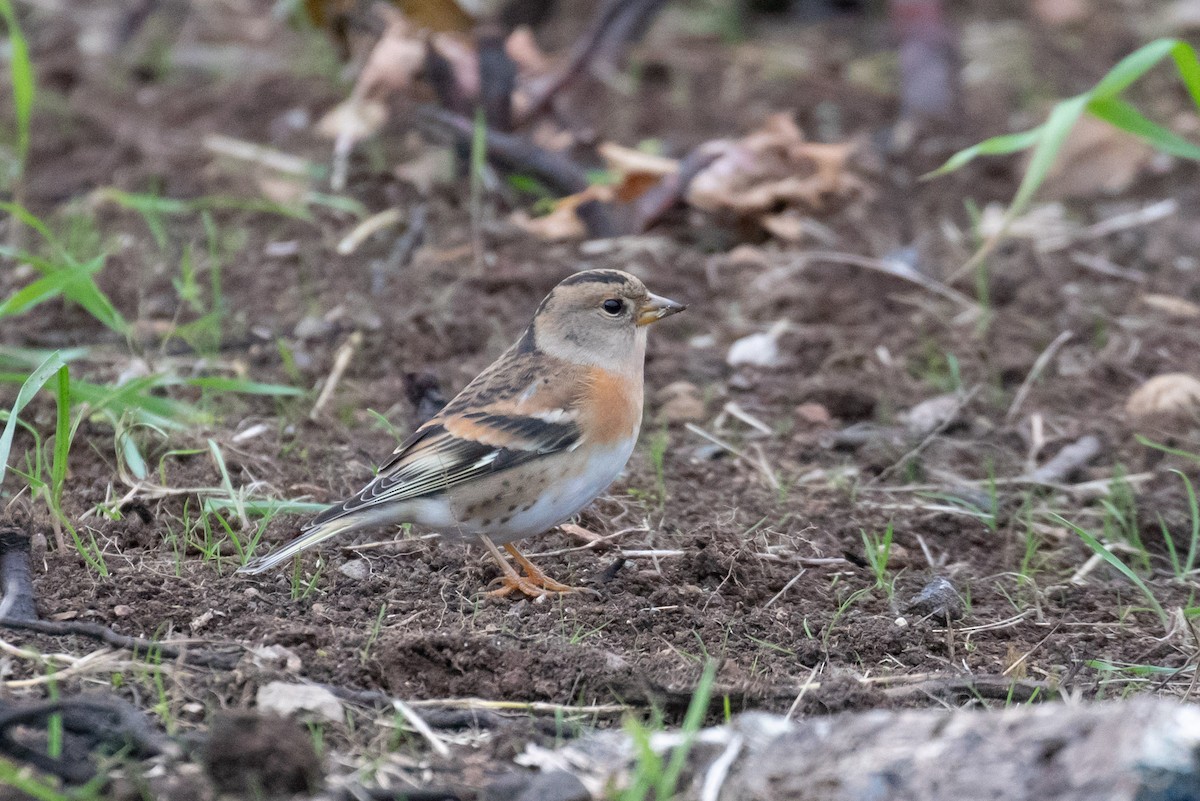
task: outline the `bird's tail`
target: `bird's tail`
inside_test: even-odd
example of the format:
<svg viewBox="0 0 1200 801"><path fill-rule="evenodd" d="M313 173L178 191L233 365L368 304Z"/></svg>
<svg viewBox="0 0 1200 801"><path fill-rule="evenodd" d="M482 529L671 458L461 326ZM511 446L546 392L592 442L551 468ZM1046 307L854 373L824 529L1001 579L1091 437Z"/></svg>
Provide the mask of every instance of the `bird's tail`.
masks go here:
<svg viewBox="0 0 1200 801"><path fill-rule="evenodd" d="M363 520L361 515L348 514L316 523L302 533L298 538L269 554L250 561L238 569L237 573L256 574L264 572L284 562L293 556L339 534L361 527L370 522Z"/></svg>

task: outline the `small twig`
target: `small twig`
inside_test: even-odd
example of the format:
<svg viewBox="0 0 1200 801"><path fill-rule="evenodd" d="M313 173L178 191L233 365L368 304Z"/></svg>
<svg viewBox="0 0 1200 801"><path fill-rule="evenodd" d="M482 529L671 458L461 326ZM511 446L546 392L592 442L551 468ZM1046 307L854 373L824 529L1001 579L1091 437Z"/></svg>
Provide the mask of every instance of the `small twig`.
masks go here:
<svg viewBox="0 0 1200 801"><path fill-rule="evenodd" d="M335 357L333 366L327 379L309 415L310 420L317 420L324 408L328 403L355 353L362 344L363 336L360 331L354 331L338 351Z"/></svg>
<svg viewBox="0 0 1200 801"><path fill-rule="evenodd" d="M0 702L0 751L71 783L83 783L95 776L95 768L85 754L101 745L114 750L128 748L135 757L147 757L160 754L171 748L171 742L158 731L140 710L118 697L96 695L67 698L20 706L10 706L5 702ZM65 748L59 758L52 757L15 739L11 734L13 728L48 727L51 719L57 717L64 733L83 747Z"/></svg>
<svg viewBox="0 0 1200 801"><path fill-rule="evenodd" d="M1077 243L1097 239L1120 231L1153 223L1175 214L1179 208L1179 202L1174 198L1167 198L1131 212L1116 215L1096 223L1077 233L1044 241L1039 249L1047 253L1063 249Z"/></svg>
<svg viewBox="0 0 1200 801"><path fill-rule="evenodd" d="M1072 338L1073 332L1068 330L1060 333L1039 355L1018 390L1006 415L1006 423L1011 424L1016 418L1022 406L1034 383L1040 376L1050 361L1061 347Z"/></svg>
<svg viewBox="0 0 1200 801"><path fill-rule="evenodd" d="M576 194L588 188L589 183L585 172L571 160L560 154L548 151L519 136L490 129L485 130L485 148L488 159L508 171L528 174L539 179L555 192L565 195ZM474 122L462 115L430 106L421 106L416 111L416 120L429 129L448 133L459 146L468 146L475 134ZM579 204L576 211L593 238L616 236L618 228L607 205L596 199Z"/></svg>
<svg viewBox="0 0 1200 801"><path fill-rule="evenodd" d="M398 698L393 698L391 702L394 709L407 720L416 732L429 742L434 751L440 756L447 759L451 756L450 750L443 740L437 736L427 723L406 703Z"/></svg>
<svg viewBox="0 0 1200 801"><path fill-rule="evenodd" d="M384 282L388 274L398 272L410 263L416 250L424 240L428 218L428 206L424 202L412 207L407 228L402 235L398 237L387 257L381 261L373 262L371 266L371 290L374 295L383 294Z"/></svg>
<svg viewBox="0 0 1200 801"><path fill-rule="evenodd" d="M825 262L859 267L897 278L915 285L932 293L953 301L969 310L978 311L980 306L969 297L943 283L927 277L900 262L872 258L850 253L831 251L811 251L797 254L794 266L800 270L810 262Z"/></svg>
<svg viewBox="0 0 1200 801"><path fill-rule="evenodd" d="M706 149L702 147L692 151L681 160L677 171L667 175L634 202L634 230L642 234L662 219L670 210L683 201L692 181L721 155L716 150Z"/></svg>
<svg viewBox="0 0 1200 801"><path fill-rule="evenodd" d="M1147 279L1144 273L1128 268L1124 268L1101 256L1077 252L1073 252L1070 257L1073 263L1084 268L1103 275L1129 281L1143 285Z"/></svg>
<svg viewBox="0 0 1200 801"><path fill-rule="evenodd" d="M314 165L308 160L273 148L220 134L207 134L203 140L203 146L211 152L239 160L248 161L279 172L300 177L308 177L314 173Z"/></svg>
<svg viewBox="0 0 1200 801"><path fill-rule="evenodd" d="M794 577L785 584L783 588L764 604L764 609L768 608L771 606L799 581L806 571L806 568L802 568Z"/></svg>
<svg viewBox="0 0 1200 801"><path fill-rule="evenodd" d="M82 621L53 621L0 619L0 626L12 629L25 630L55 636L83 636L120 648L147 654L153 653L165 660L182 660L184 664L225 670L232 669L238 662L237 655L192 650L175 646L169 643L119 634L110 628L100 624Z"/></svg>
<svg viewBox="0 0 1200 801"><path fill-rule="evenodd" d="M807 678L799 689L786 714L785 719L790 720L798 708L809 689L815 686L819 687L821 683L813 681L817 672L821 668L821 663L813 665Z"/></svg>
<svg viewBox="0 0 1200 801"><path fill-rule="evenodd" d="M401 222L403 218L403 213L401 209L393 207L370 216L354 227L336 246L336 253L344 256L353 254L368 238L382 230Z"/></svg>
<svg viewBox="0 0 1200 801"><path fill-rule="evenodd" d="M914 447L872 479L870 483L876 483L905 465L912 459L919 455L924 449L957 420L960 412L974 397L980 389L981 385L976 385L961 395L955 408L927 435Z"/></svg>
<svg viewBox="0 0 1200 801"><path fill-rule="evenodd" d="M1064 447L1052 458L1041 467L1033 471L1024 478L1035 484L1052 485L1060 483L1092 461L1102 451L1102 444L1099 438L1093 435L1087 435Z"/></svg>
<svg viewBox="0 0 1200 801"><path fill-rule="evenodd" d="M515 123L520 128L541 113L549 106L555 97L577 79L582 74L606 40L609 31L620 22L624 15L632 13L643 16L647 11L641 8L648 0L604 0L600 5L588 28L577 41L566 63L556 76L533 97ZM661 4L663 0L649 0L651 4L649 11L653 12L653 6Z"/></svg>

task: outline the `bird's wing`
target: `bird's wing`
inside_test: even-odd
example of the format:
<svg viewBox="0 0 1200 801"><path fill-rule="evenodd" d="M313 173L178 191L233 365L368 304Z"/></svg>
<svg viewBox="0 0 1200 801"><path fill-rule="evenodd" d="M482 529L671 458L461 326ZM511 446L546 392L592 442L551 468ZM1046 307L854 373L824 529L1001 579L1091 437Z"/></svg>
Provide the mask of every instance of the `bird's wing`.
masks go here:
<svg viewBox="0 0 1200 801"><path fill-rule="evenodd" d="M369 508L437 494L474 479L507 470L543 456L577 448L584 440L573 392L562 389L574 383L560 373L559 380L547 384L529 372L519 360L510 360L505 371L496 370L499 362L475 380L438 415L423 426L398 447L392 459L382 467L375 478L352 497L316 517L308 528ZM559 391L546 391L553 386Z"/></svg>

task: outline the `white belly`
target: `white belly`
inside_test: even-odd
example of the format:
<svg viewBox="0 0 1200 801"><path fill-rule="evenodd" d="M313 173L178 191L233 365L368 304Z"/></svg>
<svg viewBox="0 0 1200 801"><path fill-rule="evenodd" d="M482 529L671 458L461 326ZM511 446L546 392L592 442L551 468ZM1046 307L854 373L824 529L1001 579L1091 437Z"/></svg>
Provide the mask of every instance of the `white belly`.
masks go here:
<svg viewBox="0 0 1200 801"><path fill-rule="evenodd" d="M463 514L463 502L455 510L445 497L419 499L406 509L408 519L417 524L437 530L445 536L458 539L484 535L501 544L542 533L576 514L604 491L623 470L636 443L636 437L627 442L601 450L595 450L583 465L576 467L577 453L563 453L560 458L547 457L545 471L540 477L521 468L489 478L479 485L479 495L488 496L495 491L501 499L470 515ZM515 482L529 478L527 486L513 487L510 493L498 488L504 476ZM523 499L511 513L507 508L519 499ZM545 487L539 486L542 478L546 480Z"/></svg>

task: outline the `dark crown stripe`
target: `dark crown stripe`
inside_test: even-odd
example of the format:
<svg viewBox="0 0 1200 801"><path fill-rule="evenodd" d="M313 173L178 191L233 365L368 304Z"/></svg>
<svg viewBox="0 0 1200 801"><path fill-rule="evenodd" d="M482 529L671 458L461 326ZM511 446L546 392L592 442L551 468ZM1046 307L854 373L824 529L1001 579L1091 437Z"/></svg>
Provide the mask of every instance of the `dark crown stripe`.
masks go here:
<svg viewBox="0 0 1200 801"><path fill-rule="evenodd" d="M627 277L619 271L602 269L579 272L563 280L558 286L563 287L589 283L604 284L623 284L627 283Z"/></svg>

